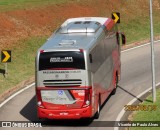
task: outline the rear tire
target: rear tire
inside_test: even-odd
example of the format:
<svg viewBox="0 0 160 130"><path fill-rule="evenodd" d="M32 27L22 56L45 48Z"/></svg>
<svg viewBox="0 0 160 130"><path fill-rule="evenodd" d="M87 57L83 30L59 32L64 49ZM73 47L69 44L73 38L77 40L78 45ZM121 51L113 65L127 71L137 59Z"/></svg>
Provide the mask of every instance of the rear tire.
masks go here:
<svg viewBox="0 0 160 130"><path fill-rule="evenodd" d="M94 119L98 119L100 115L100 109L101 103L100 96L99 94L99 98L97 111L94 116Z"/></svg>
<svg viewBox="0 0 160 130"><path fill-rule="evenodd" d="M113 89L111 94L114 95L115 95L118 84L118 75L116 74L115 84L115 88Z"/></svg>
<svg viewBox="0 0 160 130"><path fill-rule="evenodd" d="M46 119L44 118L39 118L37 119L41 122L46 121Z"/></svg>

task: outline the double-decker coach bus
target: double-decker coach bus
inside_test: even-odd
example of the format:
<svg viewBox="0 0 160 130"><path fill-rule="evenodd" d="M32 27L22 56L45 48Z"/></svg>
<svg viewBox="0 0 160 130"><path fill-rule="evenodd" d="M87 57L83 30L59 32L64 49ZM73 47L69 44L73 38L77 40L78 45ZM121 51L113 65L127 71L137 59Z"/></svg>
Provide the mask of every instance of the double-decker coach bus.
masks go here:
<svg viewBox="0 0 160 130"><path fill-rule="evenodd" d="M42 47L38 50L36 58L36 86L37 108L39 118L58 119L69 119L92 118L90 117L98 118L100 113L100 107L106 99L110 94L115 94L118 81L120 78L121 69L120 52L120 43L119 39L120 33L118 33L117 26L113 20L109 18L97 17L89 17L83 18L75 18L69 19L62 24L60 28L53 33L53 34ZM123 34L122 43L125 43L125 37Z"/></svg>

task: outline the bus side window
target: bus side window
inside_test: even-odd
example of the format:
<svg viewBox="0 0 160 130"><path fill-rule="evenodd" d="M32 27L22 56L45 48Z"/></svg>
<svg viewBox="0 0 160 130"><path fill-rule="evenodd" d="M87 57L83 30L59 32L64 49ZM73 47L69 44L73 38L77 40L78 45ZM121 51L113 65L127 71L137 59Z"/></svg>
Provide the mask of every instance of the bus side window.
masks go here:
<svg viewBox="0 0 160 130"><path fill-rule="evenodd" d="M93 63L92 54L89 54L89 57L90 63Z"/></svg>
<svg viewBox="0 0 160 130"><path fill-rule="evenodd" d="M110 32L108 31L106 31L105 36L104 43L104 47L106 58L107 59L110 55L112 47L110 35Z"/></svg>
<svg viewBox="0 0 160 130"><path fill-rule="evenodd" d="M120 41L119 34L120 33L116 32L117 44L120 45Z"/></svg>
<svg viewBox="0 0 160 130"><path fill-rule="evenodd" d="M105 53L104 48L104 38L101 38L101 40L100 38L98 42L97 40L98 43L94 48L89 55L89 57L91 65L91 70L92 72L96 72L100 66L105 60L104 54L105 56L104 51Z"/></svg>
<svg viewBox="0 0 160 130"><path fill-rule="evenodd" d="M99 67L105 60L105 56L104 51L105 53L104 46L104 39L105 35L102 35L100 40L99 41L98 45L97 46L97 52L99 64Z"/></svg>
<svg viewBox="0 0 160 130"><path fill-rule="evenodd" d="M115 33L116 31L116 36L118 47L120 44L120 38L117 25L115 25L114 30Z"/></svg>
<svg viewBox="0 0 160 130"><path fill-rule="evenodd" d="M105 33L103 33L103 35L100 46L102 55L102 64L104 62L106 58L105 53L105 47L104 49L105 45L104 47L105 43L104 44L105 39Z"/></svg>
<svg viewBox="0 0 160 130"><path fill-rule="evenodd" d="M97 46L95 47L93 47L95 48L91 51L90 56L92 56L91 70L92 72L96 72L97 68L98 68L98 64L97 59L98 58L96 54L97 52L96 53L97 49L96 51Z"/></svg>

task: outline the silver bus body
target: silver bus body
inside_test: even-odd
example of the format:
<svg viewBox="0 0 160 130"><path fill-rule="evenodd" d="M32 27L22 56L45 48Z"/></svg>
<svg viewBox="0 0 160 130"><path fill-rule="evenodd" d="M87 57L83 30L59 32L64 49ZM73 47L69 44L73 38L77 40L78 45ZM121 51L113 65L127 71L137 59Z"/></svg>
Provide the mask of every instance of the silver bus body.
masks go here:
<svg viewBox="0 0 160 130"><path fill-rule="evenodd" d="M99 114L99 108L104 102L111 92L116 89L116 84L120 76L121 69L120 56L120 49L119 36L117 26L112 19L100 17L84 17L80 18L74 18L66 20L53 34L42 47L38 50L36 58L36 90L37 100L38 116L39 118L62 119L75 119L92 117Z"/></svg>

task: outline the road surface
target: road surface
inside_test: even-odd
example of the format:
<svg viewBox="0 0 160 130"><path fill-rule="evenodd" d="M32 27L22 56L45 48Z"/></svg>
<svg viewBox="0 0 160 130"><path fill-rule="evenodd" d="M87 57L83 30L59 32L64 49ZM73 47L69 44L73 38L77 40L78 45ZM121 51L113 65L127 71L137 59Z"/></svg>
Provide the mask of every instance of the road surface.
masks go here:
<svg viewBox="0 0 160 130"><path fill-rule="evenodd" d="M148 88L151 87L151 58L150 47L151 46L148 45L134 49L128 51L122 52L121 56L122 66L122 70L121 81L119 82L119 86L115 95L110 97L106 102L101 111L101 114L99 119L94 121L112 121L116 120L117 117L119 113L128 102L144 91ZM3 106L0 109L0 121L37 121L36 110L35 94L35 90L34 86L26 90L12 99ZM106 128L102 127L80 127L73 122L59 122L61 121L57 122L57 126L50 126L42 128L47 130L52 129L52 130L57 129L63 130L82 129L96 129L100 130L104 129L106 130ZM160 82L160 43L158 42L156 43L155 44L155 61L156 83ZM112 130L115 128L107 128L107 129ZM64 127L67 125L72 125L69 127ZM92 122L88 124L88 125L92 125ZM37 128L33 128L31 129L35 129Z"/></svg>

